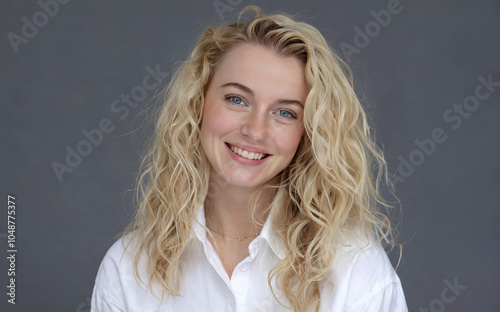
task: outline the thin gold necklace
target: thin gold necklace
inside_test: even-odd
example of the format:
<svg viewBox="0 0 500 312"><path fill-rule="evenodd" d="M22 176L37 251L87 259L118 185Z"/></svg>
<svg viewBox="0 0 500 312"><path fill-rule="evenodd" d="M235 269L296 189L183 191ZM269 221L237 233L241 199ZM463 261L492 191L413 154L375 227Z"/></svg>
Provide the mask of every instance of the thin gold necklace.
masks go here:
<svg viewBox="0 0 500 312"><path fill-rule="evenodd" d="M246 239L251 237L255 237L258 236L257 234L253 235L251 235L243 237L235 237L224 234L211 229L207 227L211 232L218 234L225 237L233 239L238 239L236 240L242 241Z"/></svg>

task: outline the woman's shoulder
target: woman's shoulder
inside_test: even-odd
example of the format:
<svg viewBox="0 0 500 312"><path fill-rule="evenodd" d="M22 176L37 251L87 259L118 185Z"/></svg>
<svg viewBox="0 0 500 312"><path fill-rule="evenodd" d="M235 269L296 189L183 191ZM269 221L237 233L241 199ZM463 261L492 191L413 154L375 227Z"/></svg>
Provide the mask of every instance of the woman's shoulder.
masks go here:
<svg viewBox="0 0 500 312"><path fill-rule="evenodd" d="M337 271L342 271L345 275L348 271L351 274L365 274L372 276L379 274L385 277L399 280L389 259L386 251L380 241L364 239L353 239L335 248L335 255L332 270Z"/></svg>
<svg viewBox="0 0 500 312"><path fill-rule="evenodd" d="M343 294L345 301L345 307L356 311L383 304L390 304L392 311L407 311L404 295L399 277L390 261L386 251L383 247L380 241L363 239L353 239L340 246L335 249L335 256L330 275L330 281L333 283L335 292Z"/></svg>
<svg viewBox="0 0 500 312"><path fill-rule="evenodd" d="M126 234L116 240L106 253L100 265L96 278L92 298L92 311L128 311L128 302L124 295L126 293L130 295L130 293L143 293L135 276L133 268L134 256L135 256L134 249L136 245L134 235L130 234Z"/></svg>
<svg viewBox="0 0 500 312"><path fill-rule="evenodd" d="M338 278L343 277L348 277L352 278L357 277L367 278L395 280L400 281L380 240L356 236L344 239L342 243L338 244L334 249L334 259L332 267L332 271Z"/></svg>
<svg viewBox="0 0 500 312"><path fill-rule="evenodd" d="M108 278L111 276L118 276L122 278L126 277L128 278L134 275L133 271L133 267L137 244L137 239L133 233L128 233L117 239L107 251L100 265L97 277L97 281L103 278Z"/></svg>
<svg viewBox="0 0 500 312"><path fill-rule="evenodd" d="M133 257L133 253L135 252L137 245L137 239L134 233L128 233L123 235L115 241L106 253L104 259L107 259L115 261L123 261L123 257L128 258Z"/></svg>
<svg viewBox="0 0 500 312"><path fill-rule="evenodd" d="M363 261L368 259L372 260L383 260L384 257L380 257L381 254L387 254L384 249L382 245L381 241L373 238L369 238L357 236L353 237L344 238L341 243L338 243L334 248L335 255L336 261L340 261L343 262L349 259L354 262L359 261Z"/></svg>

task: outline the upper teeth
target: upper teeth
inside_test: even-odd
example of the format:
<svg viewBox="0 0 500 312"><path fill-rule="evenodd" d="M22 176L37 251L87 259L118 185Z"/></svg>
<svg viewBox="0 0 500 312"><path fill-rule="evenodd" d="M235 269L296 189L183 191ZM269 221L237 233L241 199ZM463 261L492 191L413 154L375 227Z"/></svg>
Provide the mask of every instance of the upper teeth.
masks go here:
<svg viewBox="0 0 500 312"><path fill-rule="evenodd" d="M262 153L259 153L249 152L238 147L230 145L231 150L235 153L239 155L244 158L255 160L260 160L266 154Z"/></svg>

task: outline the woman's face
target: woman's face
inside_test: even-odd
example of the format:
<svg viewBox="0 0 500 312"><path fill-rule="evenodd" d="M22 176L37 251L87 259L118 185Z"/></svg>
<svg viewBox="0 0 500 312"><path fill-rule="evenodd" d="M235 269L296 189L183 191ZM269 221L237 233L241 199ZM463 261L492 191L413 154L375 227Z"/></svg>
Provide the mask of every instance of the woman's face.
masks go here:
<svg viewBox="0 0 500 312"><path fill-rule="evenodd" d="M201 143L211 165L211 177L224 177L224 185L255 189L271 180L289 165L295 154L304 132L303 121L303 110L308 91L304 76L304 67L296 57L282 57L269 48L259 45L241 44L229 51L220 62L206 92L201 129Z"/></svg>

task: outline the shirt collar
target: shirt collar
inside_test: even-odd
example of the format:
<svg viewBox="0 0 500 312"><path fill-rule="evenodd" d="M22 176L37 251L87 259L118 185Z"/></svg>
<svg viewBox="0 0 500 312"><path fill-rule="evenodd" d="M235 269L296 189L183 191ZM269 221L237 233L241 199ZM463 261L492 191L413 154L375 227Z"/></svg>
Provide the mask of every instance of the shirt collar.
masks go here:
<svg viewBox="0 0 500 312"><path fill-rule="evenodd" d="M201 207L196 214L195 219L193 225L194 237L193 236L193 235L190 237L194 238L195 236L200 242L204 242L206 238L206 232L205 228L206 226L206 222L204 214L204 204L202 204Z"/></svg>
<svg viewBox="0 0 500 312"><path fill-rule="evenodd" d="M272 226L272 221L274 217L274 209L272 209L260 233L259 237L263 238L267 242L271 249L280 260L284 259L286 255L286 248L284 242L276 231Z"/></svg>
<svg viewBox="0 0 500 312"><path fill-rule="evenodd" d="M250 244L249 248L253 248L258 241L265 240L271 249L277 257L281 260L285 259L286 253L286 247L283 241L279 235L272 226L272 220L274 216L272 209L258 237ZM206 224L204 212L204 205L202 204L196 215L193 226L193 231L194 235L190 235L192 239L196 237L200 242L205 243L206 241L206 229L205 231Z"/></svg>

